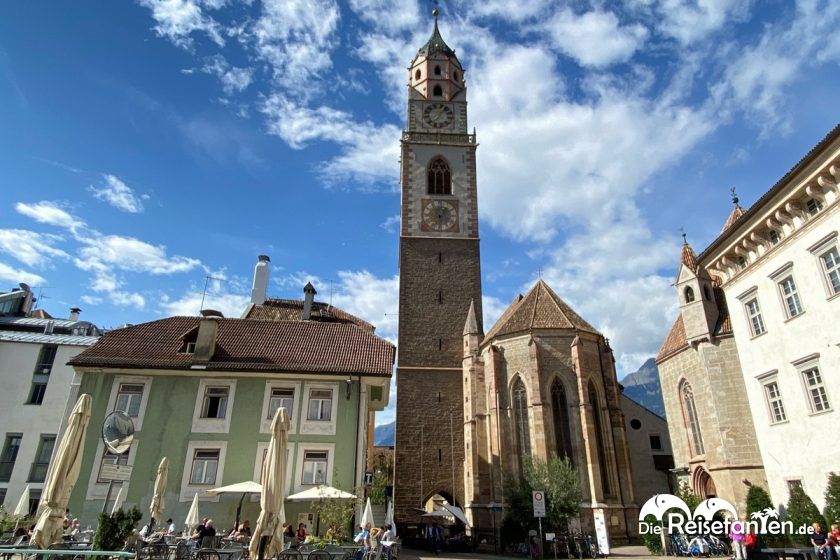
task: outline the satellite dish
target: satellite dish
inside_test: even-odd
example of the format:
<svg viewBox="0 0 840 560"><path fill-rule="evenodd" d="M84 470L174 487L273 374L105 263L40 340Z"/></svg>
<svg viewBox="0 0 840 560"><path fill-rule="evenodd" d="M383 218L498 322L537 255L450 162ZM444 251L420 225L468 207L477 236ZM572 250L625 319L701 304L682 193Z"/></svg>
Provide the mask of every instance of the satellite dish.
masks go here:
<svg viewBox="0 0 840 560"><path fill-rule="evenodd" d="M134 438L135 429L133 420L129 415L122 411L115 411L106 416L102 428L102 441L112 454L120 455L129 450Z"/></svg>

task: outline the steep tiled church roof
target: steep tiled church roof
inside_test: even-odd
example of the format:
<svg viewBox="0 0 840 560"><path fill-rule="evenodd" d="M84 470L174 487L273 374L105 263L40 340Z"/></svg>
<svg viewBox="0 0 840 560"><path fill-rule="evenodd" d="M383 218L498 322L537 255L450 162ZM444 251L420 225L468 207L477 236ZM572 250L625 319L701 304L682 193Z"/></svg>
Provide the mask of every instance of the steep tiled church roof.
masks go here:
<svg viewBox="0 0 840 560"><path fill-rule="evenodd" d="M525 297L519 295L503 314L485 337L485 341L498 336L519 332L524 332L534 329L575 329L599 334L597 330L576 313L573 309L554 293L541 278Z"/></svg>
<svg viewBox="0 0 840 560"><path fill-rule="evenodd" d="M437 9L433 13L435 17L433 32L429 39L419 50L418 54L422 54L427 56L433 54L442 53L450 57L455 56L455 52L446 44L441 35L438 27L437 18Z"/></svg>

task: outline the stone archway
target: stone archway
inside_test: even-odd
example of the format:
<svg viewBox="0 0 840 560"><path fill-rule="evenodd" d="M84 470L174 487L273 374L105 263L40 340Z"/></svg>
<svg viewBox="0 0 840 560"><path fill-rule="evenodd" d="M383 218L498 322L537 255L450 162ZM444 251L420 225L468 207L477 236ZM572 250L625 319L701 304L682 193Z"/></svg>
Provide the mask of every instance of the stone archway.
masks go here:
<svg viewBox="0 0 840 560"><path fill-rule="evenodd" d="M716 486L710 474L702 467L697 467L692 477L692 489L694 493L700 496L704 499L712 498L717 496Z"/></svg>

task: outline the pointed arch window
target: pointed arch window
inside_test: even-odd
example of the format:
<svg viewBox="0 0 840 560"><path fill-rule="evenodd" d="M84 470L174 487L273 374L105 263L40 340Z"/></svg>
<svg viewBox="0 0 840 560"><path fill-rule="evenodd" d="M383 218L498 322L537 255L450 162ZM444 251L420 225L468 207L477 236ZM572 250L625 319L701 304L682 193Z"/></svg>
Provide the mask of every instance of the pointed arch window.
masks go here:
<svg viewBox="0 0 840 560"><path fill-rule="evenodd" d="M689 438L690 450L692 456L700 455L704 454L704 446L700 430L699 421L694 398L693 390L691 386L688 382L684 381L680 388L680 394L683 411L684 419Z"/></svg>
<svg viewBox="0 0 840 560"><path fill-rule="evenodd" d="M571 441L570 425L568 415L568 406L565 389L559 379L556 379L551 388L551 398L555 435L556 448L558 457L568 457L573 464L574 462Z"/></svg>
<svg viewBox="0 0 840 560"><path fill-rule="evenodd" d="M440 85L435 85L433 89L433 96L438 97L442 96L444 94Z"/></svg>
<svg viewBox="0 0 840 560"><path fill-rule="evenodd" d="M443 158L437 157L432 160L428 168L428 193L436 195L447 195L452 194L451 179L451 173L448 165Z"/></svg>
<svg viewBox="0 0 840 560"><path fill-rule="evenodd" d="M603 492L606 496L612 493L610 484L610 480L607 462L607 456L601 414L601 407L597 391L592 381L589 381L588 394L595 426L597 459L600 473Z"/></svg>
<svg viewBox="0 0 840 560"><path fill-rule="evenodd" d="M694 301L695 300L695 296L694 291L691 287L686 287L684 291L684 298L686 303L690 303Z"/></svg>
<svg viewBox="0 0 840 560"><path fill-rule="evenodd" d="M512 390L512 398L517 448L517 452L521 468L523 457L531 454L529 420L528 411L527 392L524 384L520 378L515 383Z"/></svg>

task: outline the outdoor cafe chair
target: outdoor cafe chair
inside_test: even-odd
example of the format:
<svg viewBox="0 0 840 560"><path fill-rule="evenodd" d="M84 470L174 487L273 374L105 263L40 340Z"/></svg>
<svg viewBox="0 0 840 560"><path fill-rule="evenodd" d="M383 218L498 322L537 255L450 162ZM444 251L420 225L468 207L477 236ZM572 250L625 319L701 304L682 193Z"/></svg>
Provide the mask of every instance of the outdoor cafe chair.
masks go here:
<svg viewBox="0 0 840 560"><path fill-rule="evenodd" d="M303 560L304 556L301 552L295 549L287 549L280 552L277 556L277 560Z"/></svg>
<svg viewBox="0 0 840 560"><path fill-rule="evenodd" d="M196 560L222 560L221 556L217 550L208 548L202 548L197 551L195 556Z"/></svg>
<svg viewBox="0 0 840 560"><path fill-rule="evenodd" d="M216 549L216 538L212 536L206 536L202 538L199 549Z"/></svg>
<svg viewBox="0 0 840 560"><path fill-rule="evenodd" d="M314 550L308 554L307 560L332 560L332 555L326 550Z"/></svg>

